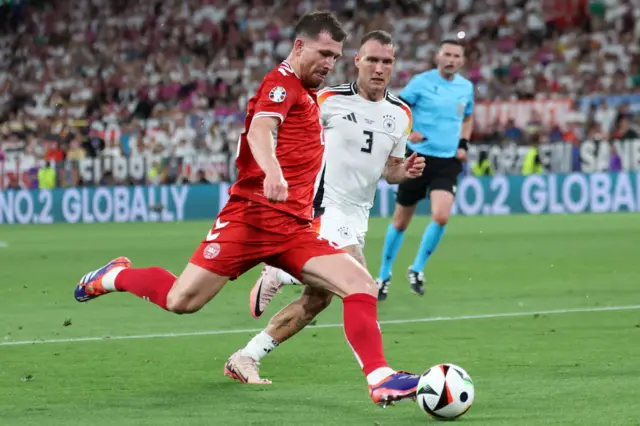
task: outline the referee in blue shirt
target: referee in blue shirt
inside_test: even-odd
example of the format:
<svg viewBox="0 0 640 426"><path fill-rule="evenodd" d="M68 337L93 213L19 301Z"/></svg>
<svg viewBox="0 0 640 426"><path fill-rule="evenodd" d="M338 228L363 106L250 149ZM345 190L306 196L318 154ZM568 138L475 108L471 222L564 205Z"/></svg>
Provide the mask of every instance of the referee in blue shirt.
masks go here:
<svg viewBox="0 0 640 426"><path fill-rule="evenodd" d="M474 84L457 73L464 63L464 48L458 40L445 40L440 45L436 58L437 68L414 76L398 96L410 106L413 116L413 124L407 147L407 156L414 152L426 159L426 166L422 176L399 184L393 220L388 228L383 248L382 261L377 282L379 289L378 300L387 299L390 282L392 264L402 244L404 234L414 214L417 204L429 194L431 205L431 222L424 231L418 253L408 271L407 277L412 293L424 295L424 277L423 270L428 259L434 252L446 228L456 190L458 177L462 169L462 162L466 161L467 143L472 131L472 114L474 102Z"/></svg>

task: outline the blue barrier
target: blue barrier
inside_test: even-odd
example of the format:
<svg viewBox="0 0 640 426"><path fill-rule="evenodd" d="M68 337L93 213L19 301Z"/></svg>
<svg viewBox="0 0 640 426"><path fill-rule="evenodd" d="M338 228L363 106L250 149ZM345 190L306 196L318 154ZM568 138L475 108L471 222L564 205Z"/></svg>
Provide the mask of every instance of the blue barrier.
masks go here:
<svg viewBox="0 0 640 426"><path fill-rule="evenodd" d="M0 224L5 223L27 224L32 223L84 223L107 222L163 222L214 218L221 204L220 185L177 185L175 186L150 186L79 188L44 190L9 190L0 193Z"/></svg>
<svg viewBox="0 0 640 426"><path fill-rule="evenodd" d="M640 211L640 173L632 172L621 173L563 174L550 174L525 176L517 175L502 175L481 178L471 177L462 177L458 183L456 201L452 209L453 215L501 215L516 214L634 212ZM371 215L389 216L393 211L395 200L395 186L380 183L377 200ZM426 200L418 205L417 214L429 215L430 210L430 201Z"/></svg>
<svg viewBox="0 0 640 426"><path fill-rule="evenodd" d="M228 199L228 186L224 184L208 185L148 186L53 189L49 191L27 190L11 190L0 192L0 224L127 222L161 222L191 220L212 220ZM483 178L467 177L461 178L458 184L456 201L452 210L453 215L489 215L563 213L640 212L640 173L632 172L617 173L570 174L558 175L554 174L525 176L502 175ZM396 186L380 182L371 215L387 217L394 211ZM429 201L425 200L418 207L417 214L429 214L430 208Z"/></svg>

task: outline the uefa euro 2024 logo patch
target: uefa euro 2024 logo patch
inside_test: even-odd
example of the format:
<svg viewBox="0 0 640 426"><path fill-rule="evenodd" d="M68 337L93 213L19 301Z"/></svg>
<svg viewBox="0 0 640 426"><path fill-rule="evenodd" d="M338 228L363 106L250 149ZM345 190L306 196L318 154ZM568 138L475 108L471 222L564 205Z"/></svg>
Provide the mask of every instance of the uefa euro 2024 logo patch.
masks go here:
<svg viewBox="0 0 640 426"><path fill-rule="evenodd" d="M269 93L269 99L274 102L279 103L283 102L286 97L286 91L283 87L279 86L276 86L271 89Z"/></svg>

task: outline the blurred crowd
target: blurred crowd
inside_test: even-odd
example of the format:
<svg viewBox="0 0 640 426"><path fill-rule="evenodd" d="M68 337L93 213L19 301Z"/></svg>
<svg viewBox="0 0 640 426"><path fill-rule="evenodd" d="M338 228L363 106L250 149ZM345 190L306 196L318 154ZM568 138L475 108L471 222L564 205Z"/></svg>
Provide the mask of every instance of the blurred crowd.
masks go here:
<svg viewBox="0 0 640 426"><path fill-rule="evenodd" d="M243 125L245 104L267 71L286 57L291 47L292 26L300 15L317 7L334 9L350 34L342 58L327 84L343 83L356 76L352 58L362 34L374 29L391 31L397 41L397 63L391 89L397 93L413 75L431 68L439 40L456 37L465 43L468 60L463 73L476 84L476 103L572 99L575 103L563 117L541 118L536 111L521 121L505 116L479 127L472 139L487 143L541 143L558 140L576 144L588 137L637 137L639 123L633 102L610 105L602 101L578 105L582 96L640 94L640 0L427 0L141 0L135 3L124 0L15 0L4 2L0 9L0 160L4 159L5 173L13 167L32 170L46 164L66 164L66 171L87 159L147 157L150 165L148 181L162 182L171 163L193 164L196 157L200 166L178 175L182 182L233 180L232 160ZM83 180L77 177L55 185L77 185Z"/></svg>

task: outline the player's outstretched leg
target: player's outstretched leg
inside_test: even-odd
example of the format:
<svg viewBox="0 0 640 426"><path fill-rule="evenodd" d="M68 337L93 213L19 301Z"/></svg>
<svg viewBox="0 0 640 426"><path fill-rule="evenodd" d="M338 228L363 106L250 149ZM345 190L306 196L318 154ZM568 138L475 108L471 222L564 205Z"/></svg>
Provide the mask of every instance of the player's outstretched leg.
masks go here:
<svg viewBox="0 0 640 426"><path fill-rule="evenodd" d="M113 260L99 269L86 273L81 279L76 286L74 295L77 301L84 302L109 293L118 292L128 292L153 303L165 310L180 314L196 312L215 296L229 279L216 274L190 262L179 278L161 267L131 268L131 262L125 256Z"/></svg>
<svg viewBox="0 0 640 426"><path fill-rule="evenodd" d="M318 287L325 288L343 299L343 320L345 335L367 379L371 398L377 405L384 406L405 399L415 399L417 386L420 376L403 372L398 372L390 368L385 358L384 353L381 331L377 318L377 287L366 269L347 254L341 253L314 257L307 261L302 270L302 281Z"/></svg>
<svg viewBox="0 0 640 426"><path fill-rule="evenodd" d="M404 233L410 222L415 211L416 205L407 206L396 204L392 222L389 225L384 242L380 270L376 281L378 289L377 299L383 302L387 298L389 289L393 263L403 242Z"/></svg>
<svg viewBox="0 0 640 426"><path fill-rule="evenodd" d="M271 319L267 327L257 335L252 338L245 347L232 354L225 365L225 375L246 384L269 384L272 382L260 377L259 366L261 360L283 342L287 340L307 326L312 320L330 304L333 294L324 290L305 286L300 298L286 306Z"/></svg>
<svg viewBox="0 0 640 426"><path fill-rule="evenodd" d="M421 243L413 263L408 272L407 277L411 291L415 294L420 295L424 295L424 275L423 270L429 258L435 251L445 231L454 198L453 193L442 190L432 190L430 196L432 208L431 221L425 230L422 237Z"/></svg>
<svg viewBox="0 0 640 426"><path fill-rule="evenodd" d="M270 302L273 298L284 285L300 285L301 283L288 273L278 268L273 267L269 265L264 265L261 275L252 288L250 295L250 311L253 317L257 318L261 317Z"/></svg>

